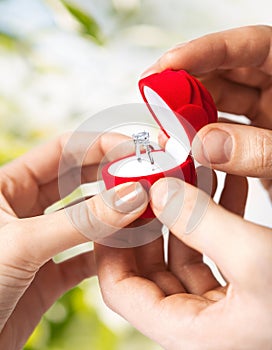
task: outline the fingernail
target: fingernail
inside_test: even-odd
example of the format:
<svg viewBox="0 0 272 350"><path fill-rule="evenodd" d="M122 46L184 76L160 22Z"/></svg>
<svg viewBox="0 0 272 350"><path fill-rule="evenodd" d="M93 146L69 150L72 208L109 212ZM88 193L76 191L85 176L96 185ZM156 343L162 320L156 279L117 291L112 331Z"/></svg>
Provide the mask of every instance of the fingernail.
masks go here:
<svg viewBox="0 0 272 350"><path fill-rule="evenodd" d="M167 60L166 61L167 65L165 65L165 68L161 63L162 59L164 62L165 57L167 57L168 53L173 51L174 50L178 50L184 46L185 46L190 42L186 42L178 44L169 50L164 54L152 65L143 72L140 77L142 79L152 74L161 72L163 70L167 68L171 68L171 66L172 62Z"/></svg>
<svg viewBox="0 0 272 350"><path fill-rule="evenodd" d="M155 65L154 64L148 68L140 75L140 79L142 79L153 74L157 73L159 72L155 69Z"/></svg>
<svg viewBox="0 0 272 350"><path fill-rule="evenodd" d="M183 47L189 44L191 42L189 41L185 42L183 42L178 44L173 47L173 49L178 49Z"/></svg>
<svg viewBox="0 0 272 350"><path fill-rule="evenodd" d="M203 155L207 161L213 164L224 164L230 160L233 146L232 137L228 132L218 129L213 129L204 136L203 140L202 149Z"/></svg>
<svg viewBox="0 0 272 350"><path fill-rule="evenodd" d="M160 132L159 130L158 137L158 143L160 147L164 149L166 145L166 144L169 139L166 135L164 131L163 133L162 129Z"/></svg>
<svg viewBox="0 0 272 350"><path fill-rule="evenodd" d="M150 191L151 205L155 210L160 212L163 211L168 202L175 196L175 194L179 192L182 188L181 184L182 182L176 179L172 179L168 178L169 179L164 179L160 180L157 182L152 186Z"/></svg>
<svg viewBox="0 0 272 350"><path fill-rule="evenodd" d="M147 194L146 192L140 183L127 183L116 187L115 190L113 201L114 208L120 212L126 214L141 209L147 202Z"/></svg>

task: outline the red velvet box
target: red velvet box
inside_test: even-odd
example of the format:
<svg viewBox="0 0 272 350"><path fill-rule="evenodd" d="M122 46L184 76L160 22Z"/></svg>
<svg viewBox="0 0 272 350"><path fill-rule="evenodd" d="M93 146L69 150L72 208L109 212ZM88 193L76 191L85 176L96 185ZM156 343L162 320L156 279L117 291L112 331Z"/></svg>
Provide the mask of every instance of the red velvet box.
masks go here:
<svg viewBox="0 0 272 350"><path fill-rule="evenodd" d="M139 83L139 87L143 98L155 120L168 138L165 149L157 149L152 151L152 156L154 160L154 166L150 164L147 155L143 155L143 160L140 164L135 154L112 162L103 167L102 172L103 179L107 189L126 182L136 181L140 181L148 192L152 184L162 177L176 177L192 184L196 184L196 175L194 163L191 154L191 143L198 130L208 123L212 123L217 121L217 110L215 105L211 96L204 86L196 79L183 70L179 71L166 70L160 73L157 73L142 79ZM148 207L142 218L152 218L154 215L150 207Z"/></svg>

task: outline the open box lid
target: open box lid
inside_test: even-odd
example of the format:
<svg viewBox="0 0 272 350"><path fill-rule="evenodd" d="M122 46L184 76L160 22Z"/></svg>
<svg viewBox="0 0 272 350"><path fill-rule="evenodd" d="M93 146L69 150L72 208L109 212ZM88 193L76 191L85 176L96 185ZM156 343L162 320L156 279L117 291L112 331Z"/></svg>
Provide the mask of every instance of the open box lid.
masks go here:
<svg viewBox="0 0 272 350"><path fill-rule="evenodd" d="M166 135L170 138L174 134L179 140L181 139L186 148L190 147L195 134L205 125L217 121L217 110L213 100L210 94L204 86L196 79L183 70L175 71L169 69L160 73L156 73L144 78L139 81L139 87L142 96L154 118Z"/></svg>

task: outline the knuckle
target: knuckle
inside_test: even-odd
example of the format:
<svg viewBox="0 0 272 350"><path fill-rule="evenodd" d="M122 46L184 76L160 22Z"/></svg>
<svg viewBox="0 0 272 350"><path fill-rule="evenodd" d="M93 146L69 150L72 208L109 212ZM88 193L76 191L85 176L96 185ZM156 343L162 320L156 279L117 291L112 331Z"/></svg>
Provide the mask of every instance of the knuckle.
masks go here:
<svg viewBox="0 0 272 350"><path fill-rule="evenodd" d="M98 202L99 195L95 197L94 197L89 201L87 202L87 206L89 213L91 213L92 216L99 217L101 215L101 211L103 211L103 206L101 206Z"/></svg>
<svg viewBox="0 0 272 350"><path fill-rule="evenodd" d="M101 206L97 203L97 199L98 198L94 197L86 201L83 201L76 205L67 208L66 211L71 220L72 224L77 230L79 232L90 240L96 240L103 237L104 233L104 228L106 228L105 220L106 216L103 216L103 206Z"/></svg>
<svg viewBox="0 0 272 350"><path fill-rule="evenodd" d="M99 227L103 224L101 223L105 223L105 219L108 217L105 215L105 211L103 207L98 202L97 198L93 198L92 200L88 202L87 207L87 214L88 222L90 226L95 231L99 230ZM104 218L104 220L101 219Z"/></svg>
<svg viewBox="0 0 272 350"><path fill-rule="evenodd" d="M72 221L79 230L85 234L88 238L92 240L96 240L102 238L112 232L112 228L109 223L110 219L110 213L101 202L100 196L97 196L85 202L83 202L79 205L71 208Z"/></svg>
<svg viewBox="0 0 272 350"><path fill-rule="evenodd" d="M257 133L256 137L255 150L255 162L258 168L261 175L264 176L271 176L272 168L272 132L262 131Z"/></svg>
<svg viewBox="0 0 272 350"><path fill-rule="evenodd" d="M116 311L116 307L115 304L112 299L113 299L113 297L112 290L111 290L108 288L101 288L101 290L102 298L106 306L113 311Z"/></svg>
<svg viewBox="0 0 272 350"><path fill-rule="evenodd" d="M101 221L95 216L93 211L88 208L87 207L86 222L87 226L89 235L88 236L91 240L95 241L99 239L102 235L103 237L103 231L101 225Z"/></svg>
<svg viewBox="0 0 272 350"><path fill-rule="evenodd" d="M175 61L177 53L178 48L171 48L170 50L166 51L163 55L158 61L162 70L172 67L174 61Z"/></svg>
<svg viewBox="0 0 272 350"><path fill-rule="evenodd" d="M5 245L5 252L4 256L6 261L10 261L14 266L17 266L30 272L36 271L40 264L36 260L31 252L31 242L29 242L28 237L29 229L27 224L19 220L17 220L7 224L2 230L1 235Z"/></svg>
<svg viewBox="0 0 272 350"><path fill-rule="evenodd" d="M272 133L264 133L262 139L263 157L263 167L272 169L271 168L272 166Z"/></svg>

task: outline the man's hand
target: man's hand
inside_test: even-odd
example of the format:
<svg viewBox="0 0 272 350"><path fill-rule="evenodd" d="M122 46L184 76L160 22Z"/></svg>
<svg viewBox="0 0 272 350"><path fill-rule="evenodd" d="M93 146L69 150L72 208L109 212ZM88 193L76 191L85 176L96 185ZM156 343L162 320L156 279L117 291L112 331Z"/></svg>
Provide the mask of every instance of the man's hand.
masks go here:
<svg viewBox="0 0 272 350"><path fill-rule="evenodd" d="M247 189L245 176L256 176L263 179L267 189L271 188L272 166L271 128L272 124L272 28L264 26L237 28L223 33L215 33L176 47L164 55L144 75L155 73L171 67L175 70L184 69L200 78L212 94L219 110L246 116L252 121L250 126L219 123L208 125L199 132L193 144L193 152L198 161L205 165L228 173L219 205L215 204L205 193L190 185L175 179L163 179L153 185L150 194L152 207L160 222L168 226L171 232L168 247L168 257L165 261L162 238L143 247L124 251L96 245L96 258L99 278L104 299L109 306L124 317L143 333L156 341L166 349L237 350L272 349L272 299L270 291L272 280L271 266L272 260L272 230L243 220ZM225 287L220 286L203 260L204 253L217 264L227 283Z"/></svg>
<svg viewBox="0 0 272 350"><path fill-rule="evenodd" d="M272 336L271 332L272 318L272 299L270 289L272 278L271 266L272 262L272 230L243 220L239 215L230 212L215 203L202 191L177 179L170 178L157 181L151 189L151 205L158 219L170 228L171 232L168 248L168 261L164 260L163 240L159 239L145 246L128 250L116 249L95 245L98 274L104 299L108 306L121 315L144 334L160 344L163 348L172 350L187 349L215 350L246 349L272 349ZM223 194L221 200L226 206L235 208L240 214L244 205L244 199L240 194L241 188L237 188L236 195L229 196L227 189ZM212 274L208 266L203 263L203 254L207 255L216 263L228 284L222 288ZM195 214L192 209L202 203L208 204L196 226L189 231L190 222Z"/></svg>
<svg viewBox="0 0 272 350"><path fill-rule="evenodd" d="M174 47L167 52L142 75L146 76L170 68L175 70L184 69L199 78L211 93L219 110L225 112L248 117L252 126L271 129L272 127L272 27L266 26L248 26L211 34ZM199 134L200 139L203 143L208 160L214 169L226 171L232 174L245 174L251 165L251 170L247 175L252 176L263 177L262 183L269 192L272 200L272 182L267 173L260 168L272 169L272 141L271 132L264 129L260 129L244 126L226 125L222 123L208 125L201 130ZM196 159L207 165L199 146L194 143L193 150ZM218 133L209 133L209 131L222 131L220 138Z"/></svg>
<svg viewBox="0 0 272 350"><path fill-rule="evenodd" d="M266 26L248 26L211 34L205 36L177 46L168 51L153 65L142 74L145 76L168 69L178 70L183 69L200 78L211 93L219 110L249 117L256 126L271 128L272 124L271 108L272 108L271 96L272 72L272 47L271 43L272 31L272 27Z"/></svg>

